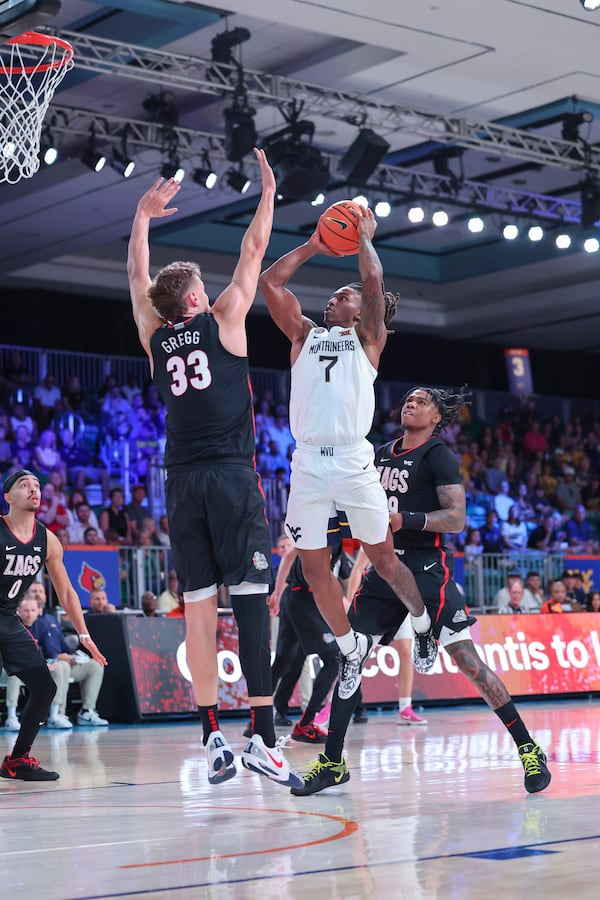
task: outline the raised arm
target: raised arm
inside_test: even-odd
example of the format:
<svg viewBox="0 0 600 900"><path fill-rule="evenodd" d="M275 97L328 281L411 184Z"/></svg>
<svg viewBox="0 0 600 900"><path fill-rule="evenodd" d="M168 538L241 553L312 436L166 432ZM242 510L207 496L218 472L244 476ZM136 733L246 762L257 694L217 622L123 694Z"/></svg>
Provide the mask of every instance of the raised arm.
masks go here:
<svg viewBox="0 0 600 900"><path fill-rule="evenodd" d="M385 324L385 303L383 289L383 271L380 259L373 246L372 240L377 224L373 211L363 207L361 211L361 218L358 223L359 244L358 261L362 285L360 320L357 329L363 347L372 365L377 368L380 356L387 339L387 330Z"/></svg>
<svg viewBox="0 0 600 900"><path fill-rule="evenodd" d="M275 188L275 179L263 150L255 148L254 152L260 167L262 182L262 194L254 216L242 239L239 258L230 283L213 304L212 311L219 325L220 338L229 351L241 356L246 354L245 318L255 298L262 261L268 245L272 228Z"/></svg>
<svg viewBox="0 0 600 900"><path fill-rule="evenodd" d="M180 184L171 179L165 181L161 178L142 196L138 204L132 227L128 248L127 270L129 282L133 314L141 344L151 360L150 341L151 336L160 325L161 321L147 297L147 291L151 282L149 267L149 227L151 218L160 218L172 215L177 209L167 207L180 190Z"/></svg>

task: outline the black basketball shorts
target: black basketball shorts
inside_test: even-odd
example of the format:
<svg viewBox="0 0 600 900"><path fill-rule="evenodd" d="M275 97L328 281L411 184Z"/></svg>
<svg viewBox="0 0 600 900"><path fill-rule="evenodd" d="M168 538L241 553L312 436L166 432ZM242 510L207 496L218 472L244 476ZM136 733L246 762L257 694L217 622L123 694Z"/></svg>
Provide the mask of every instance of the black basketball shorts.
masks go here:
<svg viewBox="0 0 600 900"><path fill-rule="evenodd" d="M23 624L16 614L7 616L0 614L0 670L3 665L9 675L15 674L36 668L46 663L37 642Z"/></svg>
<svg viewBox="0 0 600 900"><path fill-rule="evenodd" d="M266 517L265 502L257 473L252 467L233 462L224 461L200 466L191 470L169 473L166 482L167 510L174 566L183 591L194 591L214 584L237 585L244 581L261 584L272 584L270 535Z"/></svg>

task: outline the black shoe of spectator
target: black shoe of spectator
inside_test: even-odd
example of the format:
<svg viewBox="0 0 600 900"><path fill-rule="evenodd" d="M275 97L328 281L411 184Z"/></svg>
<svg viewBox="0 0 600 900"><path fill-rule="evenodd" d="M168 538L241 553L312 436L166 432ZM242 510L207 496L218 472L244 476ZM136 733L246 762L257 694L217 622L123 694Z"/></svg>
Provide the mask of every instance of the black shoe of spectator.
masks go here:
<svg viewBox="0 0 600 900"><path fill-rule="evenodd" d="M274 725L278 727L288 727L292 725L292 723L285 714L276 711L274 718Z"/></svg>

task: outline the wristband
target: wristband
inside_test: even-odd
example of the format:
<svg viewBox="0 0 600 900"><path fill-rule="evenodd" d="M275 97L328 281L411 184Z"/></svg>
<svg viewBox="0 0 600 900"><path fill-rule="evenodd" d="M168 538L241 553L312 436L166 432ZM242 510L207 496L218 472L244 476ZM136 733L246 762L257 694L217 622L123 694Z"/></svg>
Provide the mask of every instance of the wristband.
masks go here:
<svg viewBox="0 0 600 900"><path fill-rule="evenodd" d="M423 531L426 529L428 520L427 518L427 514L422 512L408 512L402 511L402 526L400 530L410 530Z"/></svg>
<svg viewBox="0 0 600 900"><path fill-rule="evenodd" d="M84 634L79 634L78 637L80 641L87 641L92 640L91 635L88 633L82 633Z"/></svg>

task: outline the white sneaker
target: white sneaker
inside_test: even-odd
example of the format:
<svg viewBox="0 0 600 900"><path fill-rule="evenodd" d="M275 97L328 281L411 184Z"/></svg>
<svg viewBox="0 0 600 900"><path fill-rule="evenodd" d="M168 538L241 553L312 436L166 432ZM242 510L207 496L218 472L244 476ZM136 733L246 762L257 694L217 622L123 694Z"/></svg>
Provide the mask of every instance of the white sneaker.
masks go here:
<svg viewBox="0 0 600 900"><path fill-rule="evenodd" d="M266 776L277 783L293 788L304 788L304 782L300 775L291 768L283 753L282 745L286 739L279 739L273 748L266 747L261 736L254 734L242 753L242 765L247 769Z"/></svg>
<svg viewBox="0 0 600 900"><path fill-rule="evenodd" d="M49 718L46 723L48 728L55 729L72 729L73 725L69 718L66 715L58 713L53 718Z"/></svg>
<svg viewBox="0 0 600 900"><path fill-rule="evenodd" d="M91 726L95 727L102 726L108 726L109 724L108 720L102 718L93 710L86 710L88 711L78 713L77 724L81 726Z"/></svg>
<svg viewBox="0 0 600 900"><path fill-rule="evenodd" d="M14 732L18 732L20 729L20 723L16 716L8 716L4 724L4 730Z"/></svg>
<svg viewBox="0 0 600 900"><path fill-rule="evenodd" d="M340 661L337 690L340 699L345 700L351 697L359 687L364 666L369 657L373 644L373 639L371 635L354 632L357 644L355 651L347 656L342 655Z"/></svg>
<svg viewBox="0 0 600 900"><path fill-rule="evenodd" d="M231 779L238 773L235 764L234 755L228 743L223 735L219 730L211 733L208 741L206 747L208 770L208 779L210 784L220 784Z"/></svg>

